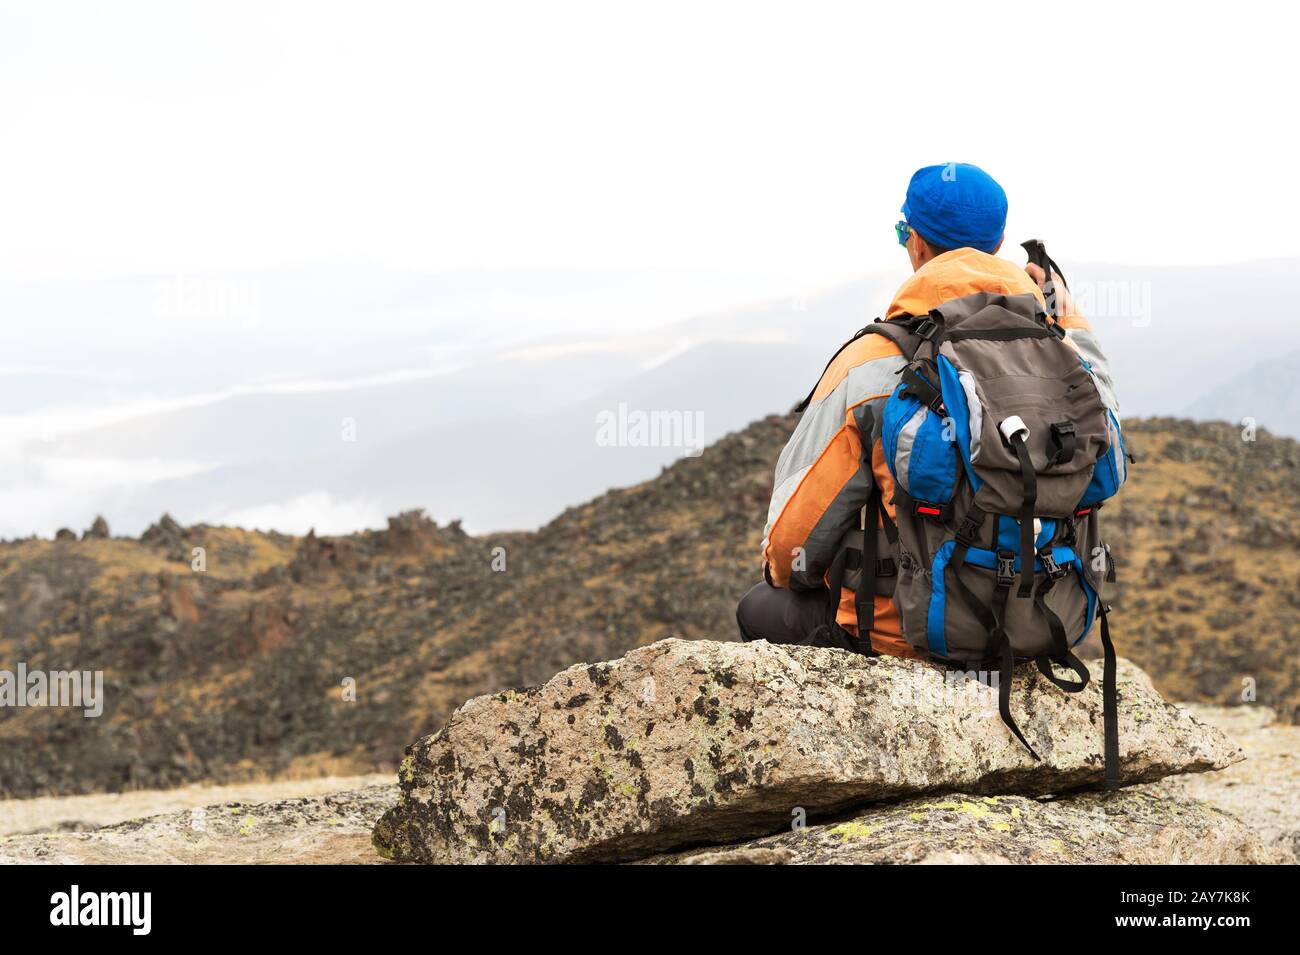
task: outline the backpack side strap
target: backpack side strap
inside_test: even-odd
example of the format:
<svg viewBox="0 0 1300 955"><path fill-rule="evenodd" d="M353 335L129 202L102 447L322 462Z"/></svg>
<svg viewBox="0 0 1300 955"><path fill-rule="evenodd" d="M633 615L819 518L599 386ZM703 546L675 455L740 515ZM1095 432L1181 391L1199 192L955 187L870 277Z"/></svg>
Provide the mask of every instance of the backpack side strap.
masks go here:
<svg viewBox="0 0 1300 955"><path fill-rule="evenodd" d="M860 456L860 467L870 489L863 514L863 534L860 573L855 599L859 652L872 654L870 633L874 626L876 580L878 559L878 524L881 511L881 493L872 469L875 416L870 406L864 402L854 410L855 422L858 428L861 451Z"/></svg>
<svg viewBox="0 0 1300 955"><path fill-rule="evenodd" d="M1109 626L1109 615L1112 609L1102 598L1102 581L1093 576L1085 562L1084 571L1097 594L1097 605L1100 622L1100 638L1103 650L1103 671L1102 684L1103 706L1105 788L1112 791L1122 788L1122 781L1118 735L1117 657ZM1100 540L1097 511L1095 507L1088 516L1090 535L1093 540ZM1113 583L1115 575L1114 564L1107 547L1106 552L1106 567L1102 580Z"/></svg>
<svg viewBox="0 0 1300 955"><path fill-rule="evenodd" d="M894 342L909 361L913 358L917 349L924 340L914 332L926 320L908 316L887 321L877 317L872 323L857 331L851 338L844 342L827 363L816 383L805 398L799 402L791 409L791 413L802 413L808 408L817 389L826 373L839 355L855 341L864 335L870 333L879 334Z"/></svg>
<svg viewBox="0 0 1300 955"><path fill-rule="evenodd" d="M845 631L843 637L855 652L870 656L877 655L871 645L870 633L874 625L874 607L878 559L877 528L883 513L889 541L896 540L897 532L881 505L881 493L871 467L875 415L869 405L865 403L855 408L854 415L861 446L860 466L869 489L863 512L863 535L859 561L859 580L855 595L855 608L858 633L857 638ZM842 547L828 570L828 617L833 624L836 619L848 562L849 547Z"/></svg>
<svg viewBox="0 0 1300 955"><path fill-rule="evenodd" d="M1117 667L1116 654L1109 630L1108 619L1109 607L1099 600L1100 632L1104 655L1102 692L1103 700L1105 788L1111 791L1120 789L1122 785L1120 770L1120 757L1118 740L1117 691L1116 679Z"/></svg>

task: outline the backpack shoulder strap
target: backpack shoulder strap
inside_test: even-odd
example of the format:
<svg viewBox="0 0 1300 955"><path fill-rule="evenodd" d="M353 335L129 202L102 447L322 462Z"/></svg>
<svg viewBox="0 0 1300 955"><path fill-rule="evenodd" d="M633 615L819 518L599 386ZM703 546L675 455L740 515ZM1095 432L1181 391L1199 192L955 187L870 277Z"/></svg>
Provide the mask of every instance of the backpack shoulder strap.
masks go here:
<svg viewBox="0 0 1300 955"><path fill-rule="evenodd" d="M926 319L910 316L906 316L891 320L878 319L864 330L865 333L875 333L887 338L895 344L909 361L913 359L917 350L924 339L916 331Z"/></svg>
<svg viewBox="0 0 1300 955"><path fill-rule="evenodd" d="M869 656L878 656L871 643L871 634L875 620L875 596L878 561L878 532L883 523L887 539L892 543L897 540L897 529L882 504L880 487L872 471L872 449L875 430L875 414L867 402L854 409L854 420L860 436L860 468L869 488L867 499L862 512L862 544L859 553L859 578L855 593L856 637L845 632L844 639L853 651ZM836 619L843 587L849 548L841 549L828 573L828 617L833 623Z"/></svg>
<svg viewBox="0 0 1300 955"><path fill-rule="evenodd" d="M799 414L806 410L811 402L812 398L826 373L839 355L855 341L870 330L872 326L867 326L855 332L838 350L831 356L813 388L803 400L799 402L791 409L792 413Z"/></svg>
<svg viewBox="0 0 1300 955"><path fill-rule="evenodd" d="M860 329L833 354L813 388L806 397L791 409L792 413L801 414L810 404L813 396L829 368L842 352L863 335L873 333L882 335L895 343L910 361L922 340L914 331L920 321L909 316L889 321L878 318L871 324Z"/></svg>

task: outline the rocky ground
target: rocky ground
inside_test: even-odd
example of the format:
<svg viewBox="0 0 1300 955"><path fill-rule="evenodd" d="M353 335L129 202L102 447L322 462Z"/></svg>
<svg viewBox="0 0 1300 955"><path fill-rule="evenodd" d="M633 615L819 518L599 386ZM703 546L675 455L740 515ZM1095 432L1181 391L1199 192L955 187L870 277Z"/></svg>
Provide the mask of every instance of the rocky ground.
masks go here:
<svg viewBox="0 0 1300 955"><path fill-rule="evenodd" d="M955 793L872 808L840 820L719 849L711 847L646 860L658 864L1171 864L1176 865L1269 864L1287 861L1239 820L1200 801L1171 799L1152 794L1148 785L1113 793L1090 793L1057 800Z"/></svg>
<svg viewBox="0 0 1300 955"><path fill-rule="evenodd" d="M1235 794L1222 800L1224 786L1210 773L1198 787L1205 800L1171 799L1150 783L1116 794L1089 793L1066 800L960 794L910 800L777 835L721 847L705 847L643 860L655 864L1023 863L1028 864L1099 863L1213 864L1296 863L1296 857L1269 843L1221 806L1226 802L1243 809ZM94 831L0 837L0 864L376 864L386 862L372 844L372 827L398 801L398 785L389 783L327 794L247 804L232 802L110 825Z"/></svg>
<svg viewBox="0 0 1300 955"><path fill-rule="evenodd" d="M371 846L371 830L376 820L397 800L396 785L389 783L360 789L257 803L229 802L121 822L87 832L56 832L0 837L0 864L166 864L189 863L216 864L308 864L373 863L383 861Z"/></svg>
<svg viewBox="0 0 1300 955"><path fill-rule="evenodd" d="M247 805L305 797L313 797L392 783L392 774L370 774L360 776L281 780L225 786L192 785L166 790L144 790L79 796L0 800L0 837L56 832L87 832L116 824L184 810L232 804Z"/></svg>
<svg viewBox="0 0 1300 955"><path fill-rule="evenodd" d="M909 665L878 667L833 651L798 651L810 659L748 659L725 643L684 655L669 642L581 673L601 689L578 701L569 670L532 693L481 698L458 712L449 734L413 746L413 758L453 759L459 774L488 780L497 765L509 784L551 782L593 766L586 780L574 777L576 813L583 793L601 803L598 815L619 819L638 836L615 851L595 827L567 827L566 843L542 851L553 861L599 857L663 863L1206 863L1295 862L1300 836L1300 730L1276 723L1264 708L1170 707L1154 696L1138 671L1126 671L1125 766L1160 778L1111 794L1073 787L1088 784L1091 701L1078 699L1079 713L1031 705L1041 688L1026 689L1018 702L1029 735L1053 733L1066 742L1041 773L998 744L1000 723L983 710L978 688L927 703ZM400 786L392 782L300 797L303 781L240 793L211 793L215 803L92 828L98 797L0 803L0 821L38 822L42 832L0 837L0 862L170 862L371 863L383 861L371 835L390 856L401 796L408 812L454 792L456 805L473 806L465 789L448 789L411 765ZM867 690L864 680L895 683L895 693L861 699L911 699L914 718L896 722L907 750L962 725L967 746L900 763L884 748L845 743L840 719L855 724L845 692ZM456 826L484 825L489 849L466 828L462 847L480 859L538 861L537 841L510 817L520 795L488 788L481 809L498 797L506 809L500 837L492 831L496 815L471 809ZM653 744L634 738L624 717L657 706L696 714ZM738 758L767 768L766 790L729 773L726 755L707 744L697 769L683 748L730 738ZM527 712L557 714L545 735L552 758L538 766L540 721L531 739L522 725L489 739L486 730ZM769 685L789 704L772 709L770 722L744 704ZM194 791L133 795L143 804L193 807ZM640 815L641 792L623 779L643 779L659 797L676 801ZM468 753L485 742L512 760L473 760ZM746 733L765 738L768 754L743 742ZM772 728L785 719L805 729L773 735ZM786 818L793 798L807 812L798 821ZM554 826L544 806L525 817ZM1026 796L1035 777L1048 792ZM448 802L439 811L450 825L455 807ZM857 709L900 712L892 703ZM654 677L654 694L647 700L646 673ZM708 694L682 693L688 687L710 687ZM839 780L839 792L827 795L827 781ZM352 779L317 783L351 787Z"/></svg>
<svg viewBox="0 0 1300 955"><path fill-rule="evenodd" d="M1221 728L1228 737L1242 747L1246 759L1221 771L1198 776L1181 776L1164 779L1154 788L1157 793L1203 800L1241 820L1261 835L1264 840L1284 853L1290 862L1300 862L1300 727L1279 723L1270 707L1246 706L1226 708L1193 704L1186 707L1201 719Z"/></svg>

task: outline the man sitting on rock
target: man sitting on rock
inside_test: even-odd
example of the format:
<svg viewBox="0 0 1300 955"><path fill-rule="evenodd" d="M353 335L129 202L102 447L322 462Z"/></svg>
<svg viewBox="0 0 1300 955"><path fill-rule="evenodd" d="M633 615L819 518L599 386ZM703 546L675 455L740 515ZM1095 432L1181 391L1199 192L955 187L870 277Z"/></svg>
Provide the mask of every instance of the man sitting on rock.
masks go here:
<svg viewBox="0 0 1300 955"><path fill-rule="evenodd" d="M882 335L863 334L849 342L830 360L778 462L763 545L764 580L743 596L736 615L743 639L859 648L854 593L845 587L834 601L827 592L827 572L846 534L858 527L869 485L860 474L861 445L853 411L866 402L879 422L887 399L897 386L905 360L897 345ZM1041 298L1047 275L1035 264L1022 268L996 255L1003 241L1008 201L1001 186L980 168L962 163L921 168L911 179L896 232L915 273L898 289L884 319L923 315L947 301L982 291L1012 295L1033 293ZM1107 406L1116 407L1108 366L1088 322L1078 314L1060 276L1053 276L1058 318L1069 340L1090 365ZM890 597L877 595L870 645L874 652L907 657L917 656L901 633L899 615ZM893 482L878 438L872 450L872 471L890 520L894 518ZM895 558L886 536L878 536L881 558Z"/></svg>

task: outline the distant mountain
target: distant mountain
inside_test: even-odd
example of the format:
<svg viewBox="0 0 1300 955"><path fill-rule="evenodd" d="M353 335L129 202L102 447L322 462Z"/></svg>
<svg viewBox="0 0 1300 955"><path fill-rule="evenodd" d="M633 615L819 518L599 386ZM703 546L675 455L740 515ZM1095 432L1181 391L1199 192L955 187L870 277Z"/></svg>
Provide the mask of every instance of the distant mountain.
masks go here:
<svg viewBox="0 0 1300 955"><path fill-rule="evenodd" d="M37 435L6 457L0 440L0 534L51 533L62 523L83 524L102 511L122 530L137 533L166 508L188 521L231 522L291 531L341 531L382 524L383 515L420 506L442 519L460 516L475 530L537 526L562 509L613 486L644 480L680 455L682 448L601 448L593 439L595 415L604 411L700 413L708 441L761 414L782 412L810 387L824 362L847 336L882 312L900 275L893 272L797 298L772 298L742 307L672 312L674 307L723 295L727 282L696 287L635 272L550 273L545 269L435 276L382 272L334 276L311 270L266 278L259 307L270 325L236 333L182 312L186 334L165 339L176 350L154 370L175 388L193 370L196 383L218 389L214 396L143 409L122 420ZM1111 360L1124 416L1179 413L1207 419L1250 417L1276 433L1297 434L1294 398L1280 389L1287 367L1253 373L1259 362L1297 350L1300 333L1289 287L1300 262L1282 260L1211 267L1146 268L1064 263L1073 290ZM31 369L10 369L17 402L114 394L116 367L101 356L101 366L58 382ZM112 315L139 298L139 289L109 297ZM166 284L162 305L197 304ZM298 374L269 380L269 367L297 363ZM520 461L528 461L529 481L515 478ZM72 357L56 366L62 372L82 368ZM319 323L303 317L318 308Z"/></svg>
<svg viewBox="0 0 1300 955"><path fill-rule="evenodd" d="M637 391L636 377L697 347L723 343L788 346L824 351L827 357L865 318L878 287L861 280L806 299L781 299L695 316L645 330L582 335L547 333L517 345L487 349L460 364L420 370L416 361L396 362L397 380L320 378L297 384L290 380L158 412L142 414L111 424L68 431L29 446L31 453L71 458L153 459L182 458L229 466L266 461L299 459L338 450L342 421L349 418L373 445L407 432L521 414L531 416L554 411L625 383ZM720 352L712 358L721 362L707 377L719 383L754 376L738 350L734 365ZM782 375L770 383L777 392L810 387L803 379L789 385ZM705 382L698 382L683 394L700 395ZM796 356L791 374L803 373ZM780 409L783 396L772 403L772 410Z"/></svg>
<svg viewBox="0 0 1300 955"><path fill-rule="evenodd" d="M529 415L551 411L638 374L641 366L635 357L610 350L596 353L580 350L551 354L542 362L507 354L495 360L419 378L346 387L256 392L139 417L63 436L32 448L42 454L68 458L106 458L128 460L185 458L229 467L305 459L338 451L349 438L375 445L412 431L496 418L522 408Z"/></svg>
<svg viewBox="0 0 1300 955"><path fill-rule="evenodd" d="M1262 360L1226 383L1211 389L1187 407L1184 413L1193 418L1203 420L1221 420L1236 424L1251 421L1276 433L1300 438L1300 349L1289 354Z"/></svg>
<svg viewBox="0 0 1300 955"><path fill-rule="evenodd" d="M576 268L554 267L471 268L426 272L351 261L190 274L150 274L104 279L23 281L0 276L0 311L9 318L5 356L0 362L0 408L6 414L38 407L33 397L45 394L63 404L87 398L103 401L200 395L294 379L353 379L400 370L437 368L538 339L608 337L611 321L627 335L694 315L706 314L773 292L773 280L754 275L644 268Z"/></svg>
<svg viewBox="0 0 1300 955"><path fill-rule="evenodd" d="M657 478L568 509L535 532L473 536L410 513L392 519L386 529L333 538L288 536L158 521L140 540L98 537L0 543L0 670L24 661L29 670L104 670L103 716L91 720L69 707L0 707L0 797L158 787L193 781L392 769L409 740L432 731L454 706L477 694L537 683L574 662L605 660L664 637L735 639L735 602L759 575L758 550L776 459L794 420L772 416L672 465ZM1139 458L1129 483L1102 516L1120 568L1120 584L1108 591L1119 650L1144 668L1168 698L1236 705L1247 699L1275 708L1289 721L1300 717L1300 662L1292 651L1300 616L1300 444L1263 433L1246 443L1235 427L1162 419L1128 421L1125 431ZM523 458L506 475L521 486L551 462ZM206 569L193 570L198 546Z"/></svg>
<svg viewBox="0 0 1300 955"><path fill-rule="evenodd" d="M361 417L355 442L340 441L336 416L320 423L316 453L230 466L128 490L114 500L113 522L133 531L156 518L159 500L186 522L208 515L217 520L261 519L283 528L289 514L301 514L304 500L320 512L314 526L329 528L330 506L351 517L361 505L373 516L421 506L442 521L458 518L477 531L536 527L563 509L614 487L636 483L692 451L696 452L767 411L791 406L814 381L825 360L821 349L716 342L692 348L599 393L558 409L546 410L546 395L530 396L534 378L521 378L483 403L478 413L436 427L366 430L368 419ZM635 422L662 423L658 432L638 436ZM614 432L603 435L601 421L612 421Z"/></svg>
<svg viewBox="0 0 1300 955"><path fill-rule="evenodd" d="M1289 259L1204 267L1131 267L1100 264L1062 264L1081 307L1094 326L1114 369L1123 414L1141 416L1177 414L1207 393L1225 386L1257 364L1265 354L1294 351L1300 344L1300 307L1292 290L1300 261ZM1273 415L1260 415L1261 425L1280 430L1283 422Z"/></svg>
<svg viewBox="0 0 1300 955"><path fill-rule="evenodd" d="M552 336L478 356L464 366L419 378L332 388L260 390L57 435L24 445L22 465L0 471L0 495L16 503L0 526L23 534L37 497L49 522L82 524L104 511L121 530L137 534L165 508L190 521L221 521L302 531L311 526L331 532L381 525L384 514L421 506L443 519L460 515L474 528L536 527L559 511L612 486L643 480L682 454L683 447L600 447L595 444L595 415L625 406L632 415L666 411L700 416L705 444L765 413L785 410L811 387L829 355L873 312L883 286L864 279L801 299L776 299L619 335ZM520 461L529 461L535 479L522 484L510 477Z"/></svg>
<svg viewBox="0 0 1300 955"><path fill-rule="evenodd" d="M139 522L117 507L153 482L261 462L299 462L336 450L344 433L378 443L409 431L461 424L490 415L547 412L582 400L698 343L730 337L710 330L702 316L780 290L779 278L767 275L644 268L466 268L430 273L345 262L201 274L165 274L73 281L0 276L0 311L10 318L0 381L0 536L46 534L104 510L122 527L140 531L165 503L157 500ZM382 522L383 513L362 502L334 502L319 494L295 502L293 512L324 527ZM277 515L251 500L230 511L201 510L192 519Z"/></svg>

